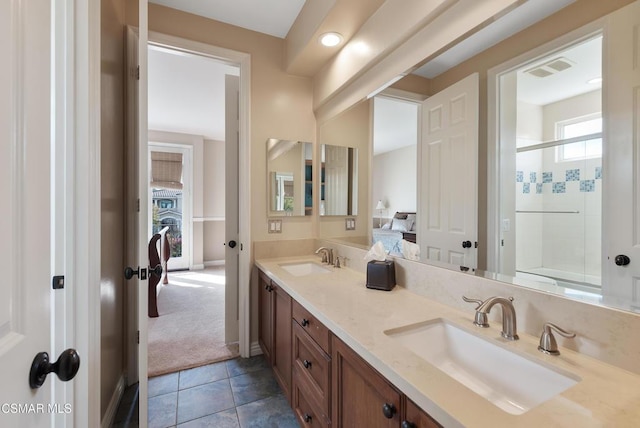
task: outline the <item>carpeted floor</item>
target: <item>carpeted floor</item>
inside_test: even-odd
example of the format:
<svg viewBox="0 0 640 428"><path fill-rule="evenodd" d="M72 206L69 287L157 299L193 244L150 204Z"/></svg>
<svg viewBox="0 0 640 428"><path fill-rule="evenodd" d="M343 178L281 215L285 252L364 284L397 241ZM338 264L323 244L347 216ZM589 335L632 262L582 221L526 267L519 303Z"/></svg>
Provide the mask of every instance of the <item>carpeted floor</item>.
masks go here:
<svg viewBox="0 0 640 428"><path fill-rule="evenodd" d="M160 292L158 302L159 318L149 318L148 369L148 376L152 377L229 359L239 355L237 344L225 345L224 340L224 268L211 268L201 271L169 273L169 283Z"/></svg>

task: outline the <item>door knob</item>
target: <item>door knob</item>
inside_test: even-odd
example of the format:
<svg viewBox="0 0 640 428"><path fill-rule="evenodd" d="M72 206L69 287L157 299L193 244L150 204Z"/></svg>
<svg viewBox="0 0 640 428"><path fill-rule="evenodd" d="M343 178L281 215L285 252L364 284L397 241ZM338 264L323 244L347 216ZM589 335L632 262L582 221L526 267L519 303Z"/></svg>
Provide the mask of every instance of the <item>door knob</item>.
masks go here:
<svg viewBox="0 0 640 428"><path fill-rule="evenodd" d="M231 240L230 242L229 240L228 246L231 248L235 248L236 244L236 241L235 240Z"/></svg>
<svg viewBox="0 0 640 428"><path fill-rule="evenodd" d="M462 243L462 247L465 248L471 248L472 246L472 245L471 241L470 241L466 240L468 241L463 241Z"/></svg>
<svg viewBox="0 0 640 428"><path fill-rule="evenodd" d="M80 358L75 349L67 349L61 353L58 359L52 365L49 360L49 356L47 352L41 352L36 355L32 363L29 378L29 384L32 389L36 389L42 386L48 374L52 372L56 373L59 379L63 381L68 381L74 378L79 369L80 363Z"/></svg>
<svg viewBox="0 0 640 428"><path fill-rule="evenodd" d="M630 264L630 259L628 256L624 255L617 255L614 260L615 260L615 264L619 266L625 266L629 264Z"/></svg>
<svg viewBox="0 0 640 428"><path fill-rule="evenodd" d="M136 270L132 270L134 269L130 267L126 267L124 271L124 275L127 280L131 279L134 276L138 276L139 274L139 266Z"/></svg>

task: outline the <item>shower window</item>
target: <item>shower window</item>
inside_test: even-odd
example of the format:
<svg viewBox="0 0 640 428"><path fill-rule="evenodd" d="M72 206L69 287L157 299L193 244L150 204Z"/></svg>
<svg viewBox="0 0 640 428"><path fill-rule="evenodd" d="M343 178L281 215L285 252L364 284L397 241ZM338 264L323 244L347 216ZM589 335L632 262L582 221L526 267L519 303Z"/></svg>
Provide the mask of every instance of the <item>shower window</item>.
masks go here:
<svg viewBox="0 0 640 428"><path fill-rule="evenodd" d="M559 145L556 147L556 156L558 161L572 161L585 159L602 157L602 140L600 136L595 138L590 138L580 141ZM557 123L557 140L563 140L586 136L593 136L602 132L602 119L600 115L593 115L589 117L585 117Z"/></svg>

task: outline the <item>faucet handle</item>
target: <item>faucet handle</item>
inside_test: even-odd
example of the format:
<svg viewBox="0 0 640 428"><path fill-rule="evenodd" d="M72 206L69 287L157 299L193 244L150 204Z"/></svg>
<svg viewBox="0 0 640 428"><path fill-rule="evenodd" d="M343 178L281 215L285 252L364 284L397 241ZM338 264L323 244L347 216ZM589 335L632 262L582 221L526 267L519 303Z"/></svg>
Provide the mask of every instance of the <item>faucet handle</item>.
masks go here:
<svg viewBox="0 0 640 428"><path fill-rule="evenodd" d="M574 338L576 334L567 331L550 322L544 323L544 325L539 344L538 349L541 352L552 355L559 355L560 353L558 349L557 343L553 334L551 330L554 330L564 337L569 338Z"/></svg>
<svg viewBox="0 0 640 428"><path fill-rule="evenodd" d="M485 328L489 327L488 317L486 313L477 310L484 302L483 300L472 298L468 298L463 295L462 297L465 302L477 304L476 309L474 325Z"/></svg>
<svg viewBox="0 0 640 428"><path fill-rule="evenodd" d="M482 300L473 298L467 298L467 297L463 295L462 298L465 302L472 303L476 303L478 306L476 308L483 304L484 303Z"/></svg>

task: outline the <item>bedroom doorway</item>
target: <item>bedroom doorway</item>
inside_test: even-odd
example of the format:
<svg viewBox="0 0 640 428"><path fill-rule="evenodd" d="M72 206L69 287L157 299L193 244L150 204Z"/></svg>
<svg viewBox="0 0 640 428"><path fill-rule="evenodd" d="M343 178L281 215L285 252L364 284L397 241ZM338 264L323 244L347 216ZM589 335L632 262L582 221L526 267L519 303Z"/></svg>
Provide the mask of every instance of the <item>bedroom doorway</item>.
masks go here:
<svg viewBox="0 0 640 428"><path fill-rule="evenodd" d="M417 156L420 102L424 97L414 97L415 94L404 93L391 95L378 95L373 100L373 140L371 181L372 185L372 211L375 215L372 220L373 227L371 241L381 241L390 254L402 254L402 240L416 243L416 221L406 221L416 217L417 199Z"/></svg>
<svg viewBox="0 0 640 428"><path fill-rule="evenodd" d="M227 310L229 299L237 305L238 267L226 262L226 224L230 220L226 199L230 186L237 189L237 168L226 168L225 158L233 149L226 140L229 75L237 82L240 71L238 66L217 58L150 43L148 51L148 127L150 177L149 196L151 235L168 226L172 253L169 262L168 283L158 287L158 318L149 318L148 343L148 377L155 377L239 356L237 312Z"/></svg>

